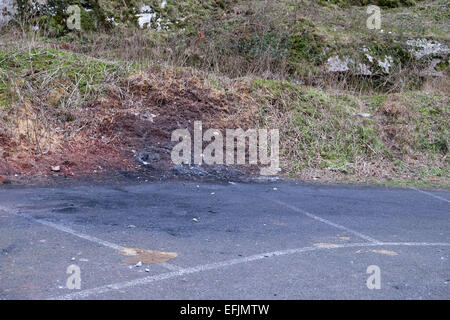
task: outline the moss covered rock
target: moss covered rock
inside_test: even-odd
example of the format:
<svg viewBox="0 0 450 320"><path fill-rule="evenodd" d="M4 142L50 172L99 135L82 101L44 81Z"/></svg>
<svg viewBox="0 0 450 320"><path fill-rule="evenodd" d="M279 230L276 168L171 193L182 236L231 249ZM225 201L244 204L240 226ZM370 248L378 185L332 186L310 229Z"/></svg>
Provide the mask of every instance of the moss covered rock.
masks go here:
<svg viewBox="0 0 450 320"><path fill-rule="evenodd" d="M17 20L21 23L36 25L45 30L47 35L60 36L71 31L67 26L67 20L70 16L67 11L68 7L75 5L80 8L80 15L81 29L84 31L96 31L100 29L109 29L120 23L126 23L133 22L137 9L138 2L134 0L112 1L94 0L17 0L17 9L18 7Z"/></svg>

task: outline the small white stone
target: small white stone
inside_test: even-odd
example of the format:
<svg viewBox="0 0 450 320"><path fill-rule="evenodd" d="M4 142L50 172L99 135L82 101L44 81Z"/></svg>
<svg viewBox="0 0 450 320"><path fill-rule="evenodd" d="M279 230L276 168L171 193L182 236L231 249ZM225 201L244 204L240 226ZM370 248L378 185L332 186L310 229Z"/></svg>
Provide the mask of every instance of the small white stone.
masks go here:
<svg viewBox="0 0 450 320"><path fill-rule="evenodd" d="M371 114L369 113L358 113L355 115L365 118L370 118L371 116Z"/></svg>

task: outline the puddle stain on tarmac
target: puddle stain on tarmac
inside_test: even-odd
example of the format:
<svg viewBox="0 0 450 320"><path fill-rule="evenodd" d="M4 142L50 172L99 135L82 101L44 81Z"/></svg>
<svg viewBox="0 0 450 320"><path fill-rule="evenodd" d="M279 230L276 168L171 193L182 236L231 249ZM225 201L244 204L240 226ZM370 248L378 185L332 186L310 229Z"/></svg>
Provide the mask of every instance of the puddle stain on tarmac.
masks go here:
<svg viewBox="0 0 450 320"><path fill-rule="evenodd" d="M142 262L142 264L154 264L163 263L175 258L179 255L174 252L165 252L148 250L133 248L126 248L120 253L129 257L122 261L128 264L137 264L138 262Z"/></svg>

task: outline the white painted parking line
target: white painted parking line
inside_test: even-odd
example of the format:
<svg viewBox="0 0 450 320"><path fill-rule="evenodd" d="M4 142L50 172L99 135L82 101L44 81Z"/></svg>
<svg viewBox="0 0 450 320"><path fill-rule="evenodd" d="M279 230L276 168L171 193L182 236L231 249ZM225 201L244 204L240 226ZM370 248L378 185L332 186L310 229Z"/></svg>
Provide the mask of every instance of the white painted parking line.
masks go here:
<svg viewBox="0 0 450 320"><path fill-rule="evenodd" d="M94 237L83 233L78 232L68 227L58 224L44 220L34 218L27 215L20 214L23 216L35 222L55 229L64 232L68 233L72 235L86 240L118 251L125 251L126 248L122 246ZM167 269L172 271L181 270L182 268L172 264L166 262L164 263L160 263L159 265Z"/></svg>
<svg viewBox="0 0 450 320"><path fill-rule="evenodd" d="M165 262L163 263L159 263L158 265L162 266L169 270L174 271L178 271L183 269L183 268L176 265Z"/></svg>
<svg viewBox="0 0 450 320"><path fill-rule="evenodd" d="M0 206L0 211L2 211L6 213L10 213L10 209L5 207L1 205Z"/></svg>
<svg viewBox="0 0 450 320"><path fill-rule="evenodd" d="M120 246L110 242L91 236L77 232L72 229L62 225L47 221L33 218L32 218L28 216L26 217L29 218L34 221L40 224L51 227L60 231L68 233L75 236L101 245L118 251L124 251L125 247Z"/></svg>
<svg viewBox="0 0 450 320"><path fill-rule="evenodd" d="M372 243L379 244L383 243L382 242L371 237L363 234L354 230L348 228L344 226L338 224L310 213L302 209L297 207L278 200L268 199L269 200L280 205L288 208L293 211L301 213L311 218L326 224L342 230L346 231L355 235Z"/></svg>
<svg viewBox="0 0 450 320"><path fill-rule="evenodd" d="M220 262L196 266L175 271L137 279L84 290L58 297L50 298L50 300L69 300L84 299L116 290L120 290L137 286L145 285L156 282L191 274L220 269L235 265L247 263L273 257L282 256L307 252L323 250L331 250L341 248L363 247L386 246L450 246L450 243L438 243L416 242L387 242L385 243L364 243L342 244L338 244L328 247L317 246L283 250L254 255L246 257L228 260Z"/></svg>
<svg viewBox="0 0 450 320"><path fill-rule="evenodd" d="M450 202L450 200L444 198L433 194L419 189L414 187L410 187L410 189L417 191L432 197L446 202Z"/></svg>

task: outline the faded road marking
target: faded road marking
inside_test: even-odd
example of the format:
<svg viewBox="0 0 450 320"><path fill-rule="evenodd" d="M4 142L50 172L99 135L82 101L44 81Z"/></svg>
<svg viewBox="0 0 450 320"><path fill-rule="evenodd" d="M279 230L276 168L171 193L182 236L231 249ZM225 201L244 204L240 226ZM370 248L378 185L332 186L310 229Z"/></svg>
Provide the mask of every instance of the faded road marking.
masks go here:
<svg viewBox="0 0 450 320"><path fill-rule="evenodd" d="M301 253L310 251L325 250L331 250L339 248L365 247L382 246L450 246L450 243L439 243L413 242L409 243L395 242L389 242L385 243L364 243L342 244L332 248L316 247L308 247L298 248L253 255L251 256L214 263L196 266L175 271L128 281L112 284L90 289L79 291L74 293L52 298L49 300L64 300L85 299L91 296L107 293L115 290L119 290L152 283L160 281L174 278L186 275L198 273L211 270L215 270L231 266L265 259L273 257Z"/></svg>
<svg viewBox="0 0 450 320"><path fill-rule="evenodd" d="M60 231L65 232L88 241L96 243L101 245L118 251L123 252L127 250L127 248L89 235L78 232L68 227L62 225L47 221L33 218L27 215L21 215L33 221L43 225L51 227ZM159 264L159 265L164 267L169 270L180 270L181 268L177 266L164 262Z"/></svg>
<svg viewBox="0 0 450 320"><path fill-rule="evenodd" d="M338 248L339 246L340 245L329 243L317 243L313 244L315 247L324 248Z"/></svg>
<svg viewBox="0 0 450 320"><path fill-rule="evenodd" d="M416 188L414 187L410 187L410 189L420 192L435 198L443 201L448 202L450 203L450 200L444 198L433 194Z"/></svg>
<svg viewBox="0 0 450 320"><path fill-rule="evenodd" d="M311 218L339 229L346 231L355 235L372 243L378 244L383 243L373 238L358 232L343 226L332 222L328 220L312 214L304 210L278 200L267 199L278 204L286 207L296 212L302 213L303 214Z"/></svg>

